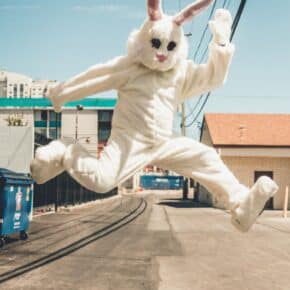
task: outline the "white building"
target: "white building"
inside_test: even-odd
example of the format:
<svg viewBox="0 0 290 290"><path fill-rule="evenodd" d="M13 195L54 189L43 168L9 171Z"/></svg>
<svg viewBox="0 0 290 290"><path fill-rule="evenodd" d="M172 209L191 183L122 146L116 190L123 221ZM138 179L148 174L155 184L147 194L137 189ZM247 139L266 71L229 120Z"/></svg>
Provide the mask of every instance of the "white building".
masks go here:
<svg viewBox="0 0 290 290"><path fill-rule="evenodd" d="M56 81L48 80L33 80L31 77L21 74L4 70L0 70L0 98L32 98L43 97L44 90L46 86L50 85Z"/></svg>
<svg viewBox="0 0 290 290"><path fill-rule="evenodd" d="M51 86L51 84L55 83L55 81L49 80L34 80L32 81L31 90L31 98L40 98L44 96L44 92L46 88L46 87Z"/></svg>
<svg viewBox="0 0 290 290"><path fill-rule="evenodd" d="M0 127L7 127L8 123L7 119L12 118L17 118L21 119L23 124L28 127L32 127L34 132L34 140L36 145L44 144L53 139L60 138L64 138L77 139L79 143L83 144L90 153L97 155L106 143L111 131L111 121L116 99L87 98L80 101L67 103L64 107L61 113L57 114L54 112L49 100L45 98L26 99L2 98L0 101ZM75 110L77 105L81 105L83 110L79 111Z"/></svg>
<svg viewBox="0 0 290 290"><path fill-rule="evenodd" d="M267 208L276 209L283 209L286 188L290 186L290 118L290 114L232 114L228 113L222 114L207 113L204 118L201 135L201 142L211 147L215 148L224 162L239 180L242 183L250 188L261 175L266 175L276 181L279 186L279 190L275 196L267 204ZM225 203L223 199L217 196L214 198L212 194L205 190L201 186L200 195L200 201L210 204L216 207L225 207Z"/></svg>

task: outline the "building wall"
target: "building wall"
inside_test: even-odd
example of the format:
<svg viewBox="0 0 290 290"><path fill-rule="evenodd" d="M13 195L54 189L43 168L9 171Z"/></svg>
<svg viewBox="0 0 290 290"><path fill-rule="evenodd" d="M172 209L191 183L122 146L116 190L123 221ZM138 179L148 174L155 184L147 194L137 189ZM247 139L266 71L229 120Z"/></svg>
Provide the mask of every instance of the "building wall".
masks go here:
<svg viewBox="0 0 290 290"><path fill-rule="evenodd" d="M88 151L93 154L97 154L98 144L97 135L98 137L98 115L97 110L84 110L78 112L78 135L79 143L85 146ZM63 138L68 138L75 139L76 125L76 110L64 110L62 113L62 125L61 134Z"/></svg>
<svg viewBox="0 0 290 290"><path fill-rule="evenodd" d="M31 90L31 95L30 93L31 98L40 98L44 96L44 90L49 86L55 85L56 81L46 80L34 80L32 81Z"/></svg>
<svg viewBox="0 0 290 290"><path fill-rule="evenodd" d="M202 133L201 142L202 143L208 146L213 146L212 140L210 135L208 127L206 123L204 123L204 125L202 129L203 129Z"/></svg>
<svg viewBox="0 0 290 290"><path fill-rule="evenodd" d="M33 157L34 143L34 135L32 127L0 127L0 167L9 169L18 172L25 173L29 173L29 165Z"/></svg>
<svg viewBox="0 0 290 290"><path fill-rule="evenodd" d="M274 180L276 181L279 186L279 190L274 197L274 209L282 209L284 203L285 187L290 184L290 148L251 148L247 147L243 148L238 148L231 147L227 148L216 148L217 152L219 152L223 161L236 176L240 182L250 187L254 184L254 171L272 171ZM212 196L205 188L201 187L200 194L200 200L215 207L222 208L226 208L226 202L220 197ZM210 134L206 122L203 128L201 142L209 146L213 146ZM290 203L289 201L288 207L290 207Z"/></svg>
<svg viewBox="0 0 290 290"><path fill-rule="evenodd" d="M34 80L28 76L25 75L3 70L0 70L0 98L30 98L43 97L44 89L48 86L53 85L56 81L48 80Z"/></svg>
<svg viewBox="0 0 290 290"><path fill-rule="evenodd" d="M282 157L284 158L246 157L223 157L224 161L237 177L240 181L242 183L248 186L252 186L254 183L254 171L273 171L273 178L279 186L279 190L274 197L274 209L282 209L284 201L285 187L290 185L290 157L288 158ZM288 205L290 207L290 201Z"/></svg>
<svg viewBox="0 0 290 290"><path fill-rule="evenodd" d="M0 109L0 127L6 127L8 123L7 122L5 119L6 119L10 116L19 116L28 124L25 126L30 127L34 127L34 123L33 110L31 109L19 109L13 108L15 109Z"/></svg>
<svg viewBox="0 0 290 290"><path fill-rule="evenodd" d="M2 70L1 74L6 76L6 96L2 96L4 97L11 98L28 98L30 97L30 93L32 82L32 78L28 77L28 76L12 72L3 72Z"/></svg>

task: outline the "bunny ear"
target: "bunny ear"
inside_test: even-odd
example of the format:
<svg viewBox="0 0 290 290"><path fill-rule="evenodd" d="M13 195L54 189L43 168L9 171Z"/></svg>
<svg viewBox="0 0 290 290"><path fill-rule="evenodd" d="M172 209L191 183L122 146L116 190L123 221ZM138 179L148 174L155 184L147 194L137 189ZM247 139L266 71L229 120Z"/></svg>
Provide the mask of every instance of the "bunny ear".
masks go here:
<svg viewBox="0 0 290 290"><path fill-rule="evenodd" d="M148 15L150 20L153 21L161 20L162 16L161 0L148 0L147 3Z"/></svg>
<svg viewBox="0 0 290 290"><path fill-rule="evenodd" d="M174 16L173 20L177 25L181 25L186 21L190 20L193 17L197 15L202 11L208 7L213 1L214 0L199 0L194 3L188 6L181 11L181 12Z"/></svg>

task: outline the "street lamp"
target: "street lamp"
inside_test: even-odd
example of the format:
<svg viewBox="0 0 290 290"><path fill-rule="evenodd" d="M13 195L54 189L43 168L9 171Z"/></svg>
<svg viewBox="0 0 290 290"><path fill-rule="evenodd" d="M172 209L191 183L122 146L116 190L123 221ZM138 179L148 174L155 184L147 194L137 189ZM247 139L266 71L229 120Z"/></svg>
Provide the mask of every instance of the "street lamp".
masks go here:
<svg viewBox="0 0 290 290"><path fill-rule="evenodd" d="M76 111L75 126L75 143L77 143L78 139L78 115L79 111L82 111L83 110L83 106L79 104L76 106Z"/></svg>

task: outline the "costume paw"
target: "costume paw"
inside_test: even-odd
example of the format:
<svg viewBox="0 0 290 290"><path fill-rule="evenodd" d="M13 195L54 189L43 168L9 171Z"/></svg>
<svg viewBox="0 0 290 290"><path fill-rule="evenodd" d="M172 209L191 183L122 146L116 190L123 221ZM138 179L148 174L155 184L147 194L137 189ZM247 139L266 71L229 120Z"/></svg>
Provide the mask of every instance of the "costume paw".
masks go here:
<svg viewBox="0 0 290 290"><path fill-rule="evenodd" d="M249 192L242 197L240 199L232 208L231 213L232 216L231 221L234 226L239 230L243 232L247 232L251 227L254 223L259 215L262 211L268 199L274 195L278 190L278 186L273 180L265 176L261 176L254 185L249 191Z"/></svg>
<svg viewBox="0 0 290 290"><path fill-rule="evenodd" d="M47 145L37 148L35 155L35 159L31 162L30 167L31 174L36 183L40 184L44 183L63 172L64 168L62 162L63 157L66 149L66 145L61 141L57 140L53 141Z"/></svg>
<svg viewBox="0 0 290 290"><path fill-rule="evenodd" d="M215 15L214 20L209 21L209 26L211 31L213 35L213 41L219 45L224 46L229 43L231 33L232 17L229 11L225 9L217 9L215 13Z"/></svg>
<svg viewBox="0 0 290 290"><path fill-rule="evenodd" d="M55 112L61 112L62 107L64 104L59 100L58 96L62 90L62 85L61 83L56 85L48 87L44 95L47 98L51 101Z"/></svg>

